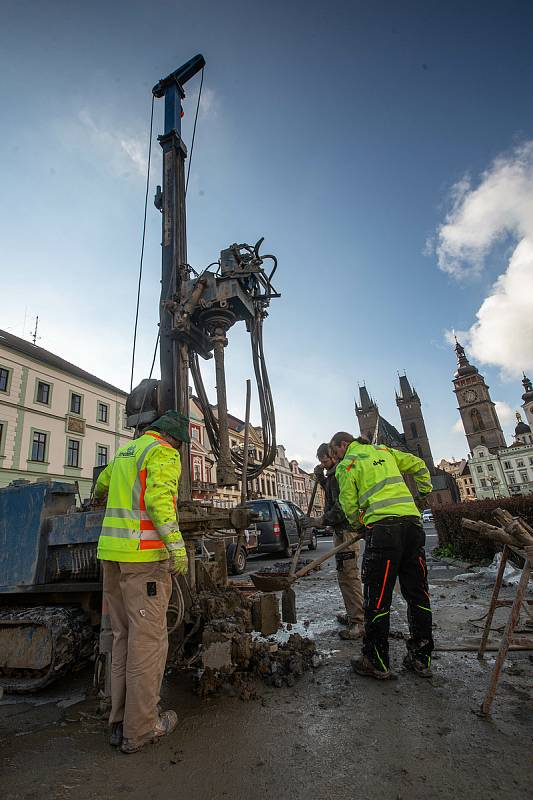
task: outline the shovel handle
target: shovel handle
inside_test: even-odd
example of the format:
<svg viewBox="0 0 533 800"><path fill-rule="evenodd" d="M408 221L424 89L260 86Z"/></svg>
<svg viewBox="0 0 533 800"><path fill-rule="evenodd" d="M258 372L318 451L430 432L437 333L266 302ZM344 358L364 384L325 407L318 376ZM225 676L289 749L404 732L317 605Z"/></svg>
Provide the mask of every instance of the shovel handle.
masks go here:
<svg viewBox="0 0 533 800"><path fill-rule="evenodd" d="M293 577L294 580L304 576L337 553L347 548L364 537L364 532L353 534L341 544L325 553L307 565L296 572Z"/></svg>
<svg viewBox="0 0 533 800"><path fill-rule="evenodd" d="M293 576L304 541L306 529L300 524L300 532L298 544L292 559L289 571L289 577ZM309 502L307 515L310 516L311 514L318 487L318 481L316 481L313 487L310 500Z"/></svg>

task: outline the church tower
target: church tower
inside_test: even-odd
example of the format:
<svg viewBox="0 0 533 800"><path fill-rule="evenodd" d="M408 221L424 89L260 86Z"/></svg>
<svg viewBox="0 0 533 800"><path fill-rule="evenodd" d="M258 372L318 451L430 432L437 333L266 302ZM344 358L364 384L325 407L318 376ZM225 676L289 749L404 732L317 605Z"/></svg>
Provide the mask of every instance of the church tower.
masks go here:
<svg viewBox="0 0 533 800"><path fill-rule="evenodd" d="M522 407L528 424L533 430L533 386L531 381L524 373L523 376L522 384L524 388L524 392L522 396L523 402L524 400Z"/></svg>
<svg viewBox="0 0 533 800"><path fill-rule="evenodd" d="M455 351L457 355L458 367L453 380L454 388L463 425L470 450L479 445L484 445L490 449L506 447L504 436L496 413L495 406L490 397L489 388L475 366L471 365L466 357L464 348L456 341Z"/></svg>
<svg viewBox="0 0 533 800"><path fill-rule="evenodd" d="M407 375L399 376L400 388L400 394L396 393L396 403L398 407L404 432L406 449L413 454L423 459L431 473L434 474L435 468L428 437L422 412L420 399L415 389L411 387Z"/></svg>
<svg viewBox="0 0 533 800"><path fill-rule="evenodd" d="M378 407L368 393L366 386L364 385L359 387L359 391L360 405L355 404L355 408L360 430L360 435L366 438L371 442L373 438L379 415Z"/></svg>

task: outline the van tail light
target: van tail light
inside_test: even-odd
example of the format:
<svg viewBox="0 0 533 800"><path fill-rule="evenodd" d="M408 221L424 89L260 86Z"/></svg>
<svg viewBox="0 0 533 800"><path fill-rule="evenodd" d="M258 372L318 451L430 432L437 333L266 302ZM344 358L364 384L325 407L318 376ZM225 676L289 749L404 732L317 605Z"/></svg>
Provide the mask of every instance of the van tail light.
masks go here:
<svg viewBox="0 0 533 800"><path fill-rule="evenodd" d="M280 535L280 524L278 523L274 523L273 526L273 534L275 537L279 537Z"/></svg>

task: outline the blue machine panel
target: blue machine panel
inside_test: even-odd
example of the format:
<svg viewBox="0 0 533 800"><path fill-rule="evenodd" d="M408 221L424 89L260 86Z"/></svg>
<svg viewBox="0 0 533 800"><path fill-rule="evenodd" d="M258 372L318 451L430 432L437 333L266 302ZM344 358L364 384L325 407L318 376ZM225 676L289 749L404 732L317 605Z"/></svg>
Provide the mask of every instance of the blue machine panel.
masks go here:
<svg viewBox="0 0 533 800"><path fill-rule="evenodd" d="M59 482L40 482L18 486L13 486L0 489L0 592L22 590L27 587L45 583L46 561L49 542L50 517L64 514L75 506L75 489L72 484Z"/></svg>

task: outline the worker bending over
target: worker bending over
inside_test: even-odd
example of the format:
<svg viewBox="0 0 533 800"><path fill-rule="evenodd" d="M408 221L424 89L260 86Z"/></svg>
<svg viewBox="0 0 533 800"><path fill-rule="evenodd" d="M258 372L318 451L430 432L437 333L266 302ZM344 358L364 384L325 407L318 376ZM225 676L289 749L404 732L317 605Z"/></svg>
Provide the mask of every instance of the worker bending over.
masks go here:
<svg viewBox="0 0 533 800"><path fill-rule="evenodd" d="M338 632L341 638L347 640L359 639L364 633L363 594L358 564L360 545L356 542L348 548L335 555L338 581L346 611L337 615L337 620L348 627ZM324 443L318 447L317 454L320 464L315 467L314 474L324 491L325 500L324 515L319 518L306 517L304 524L308 527L322 527L327 526L333 528L334 547L342 544L345 538L352 534L345 514L339 502L339 485L335 474L337 461L332 458L328 444Z"/></svg>
<svg viewBox="0 0 533 800"><path fill-rule="evenodd" d="M363 523L365 527L365 548L362 570L365 624L362 656L351 661L353 669L359 674L381 679L394 677L390 670L388 640L390 624L390 609L395 581L399 579L401 592L407 602L410 633L404 666L425 677L430 677L431 654L433 649L432 622L424 546L425 535L417 505L401 474L409 473L414 477L420 496L419 505L432 489L430 474L423 460L413 455L380 445L374 446L364 439L356 439L347 432L338 432L330 441L331 452L339 461L336 471L339 488L339 502L349 522L355 527Z"/></svg>
<svg viewBox="0 0 533 800"><path fill-rule="evenodd" d="M108 499L98 546L98 557L103 562L103 600L109 611L113 636L111 682L112 706L109 721L111 728L110 743L128 754L136 752L146 744L172 732L178 723L175 711L159 713L158 704L168 648L166 614L172 590L172 573L186 574L188 566L186 551L179 528L176 507L181 465L178 445L189 440L188 419L177 412L169 411L152 423L140 437L119 449L114 458L97 479L95 500Z"/></svg>

